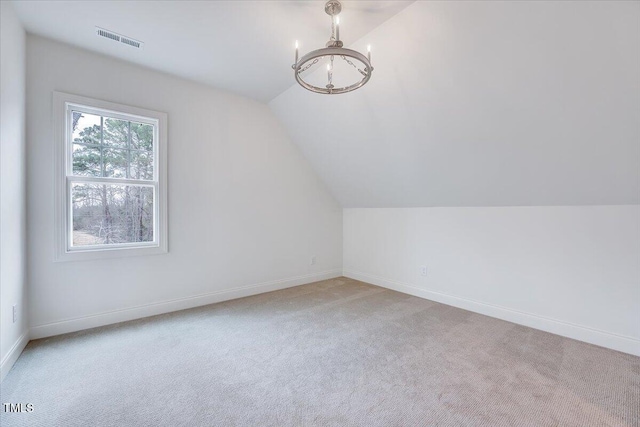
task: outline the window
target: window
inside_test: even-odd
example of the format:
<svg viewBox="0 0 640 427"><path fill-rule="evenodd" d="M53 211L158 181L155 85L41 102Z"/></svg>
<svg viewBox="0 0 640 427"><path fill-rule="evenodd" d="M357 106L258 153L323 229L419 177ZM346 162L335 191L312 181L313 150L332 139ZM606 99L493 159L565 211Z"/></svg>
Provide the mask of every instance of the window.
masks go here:
<svg viewBox="0 0 640 427"><path fill-rule="evenodd" d="M166 114L62 93L54 92L54 109L58 154L56 172L57 191L56 200L57 260L65 260L99 258L128 255L160 253L167 251L166 191Z"/></svg>

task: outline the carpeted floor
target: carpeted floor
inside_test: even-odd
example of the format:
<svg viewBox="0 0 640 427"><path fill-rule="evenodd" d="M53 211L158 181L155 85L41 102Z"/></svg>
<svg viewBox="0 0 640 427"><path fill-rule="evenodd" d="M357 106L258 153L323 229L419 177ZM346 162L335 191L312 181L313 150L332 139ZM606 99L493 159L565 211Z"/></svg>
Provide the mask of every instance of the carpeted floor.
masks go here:
<svg viewBox="0 0 640 427"><path fill-rule="evenodd" d="M1 426L367 426L640 426L640 358L635 357L355 281L341 278L214 305L31 342L1 386L2 402L33 403L33 413L1 414Z"/></svg>

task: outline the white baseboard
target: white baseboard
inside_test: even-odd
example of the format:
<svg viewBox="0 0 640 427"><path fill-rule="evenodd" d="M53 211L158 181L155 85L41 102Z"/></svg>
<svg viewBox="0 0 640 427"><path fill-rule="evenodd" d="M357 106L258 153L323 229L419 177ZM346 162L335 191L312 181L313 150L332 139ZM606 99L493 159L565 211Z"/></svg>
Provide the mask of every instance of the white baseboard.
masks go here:
<svg viewBox="0 0 640 427"><path fill-rule="evenodd" d="M426 299L438 302L511 322L570 338L634 355L640 356L640 340L633 338L545 317L508 308L463 298L425 289L388 279L356 271L344 270L343 276Z"/></svg>
<svg viewBox="0 0 640 427"><path fill-rule="evenodd" d="M112 324L201 306L287 288L342 276L342 270L332 270L266 282L198 295L107 312L94 315L71 319L34 326L30 328L30 339L37 339Z"/></svg>
<svg viewBox="0 0 640 427"><path fill-rule="evenodd" d="M4 380L4 379L9 372L24 349L29 341L29 331L27 330L17 340L4 358L0 364L0 381Z"/></svg>

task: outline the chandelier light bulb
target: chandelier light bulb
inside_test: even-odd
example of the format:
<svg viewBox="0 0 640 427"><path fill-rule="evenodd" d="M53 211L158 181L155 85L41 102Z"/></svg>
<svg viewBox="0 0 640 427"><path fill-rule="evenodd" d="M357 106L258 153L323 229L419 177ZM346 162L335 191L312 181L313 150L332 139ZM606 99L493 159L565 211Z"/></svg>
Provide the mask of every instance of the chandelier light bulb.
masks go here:
<svg viewBox="0 0 640 427"><path fill-rule="evenodd" d="M331 64L327 64L327 73L328 83L326 86L326 88L330 90L334 88L332 80L333 78L332 66L332 62Z"/></svg>

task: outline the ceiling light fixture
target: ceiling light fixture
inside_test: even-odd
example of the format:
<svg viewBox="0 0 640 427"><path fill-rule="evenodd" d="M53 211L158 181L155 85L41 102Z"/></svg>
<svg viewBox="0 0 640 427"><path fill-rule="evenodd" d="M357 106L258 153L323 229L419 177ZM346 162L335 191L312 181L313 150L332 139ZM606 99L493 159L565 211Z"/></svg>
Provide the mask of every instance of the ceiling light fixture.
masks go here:
<svg viewBox="0 0 640 427"><path fill-rule="evenodd" d="M343 47L343 43L340 39L340 27L339 14L343 8L339 0L328 0L325 5L325 12L332 18L331 31L331 36L325 47L310 52L298 59L298 42L295 43L295 62L292 66L296 80L302 87L316 93L327 94L337 94L349 92L360 88L370 80L373 69L371 65L371 50L369 45L367 56L354 50ZM311 75L315 74L308 70L321 61L327 61L327 83L323 86L318 82L312 81ZM338 81L334 81L338 70L338 63L341 67Z"/></svg>

